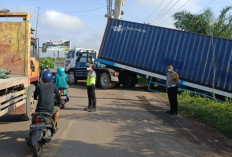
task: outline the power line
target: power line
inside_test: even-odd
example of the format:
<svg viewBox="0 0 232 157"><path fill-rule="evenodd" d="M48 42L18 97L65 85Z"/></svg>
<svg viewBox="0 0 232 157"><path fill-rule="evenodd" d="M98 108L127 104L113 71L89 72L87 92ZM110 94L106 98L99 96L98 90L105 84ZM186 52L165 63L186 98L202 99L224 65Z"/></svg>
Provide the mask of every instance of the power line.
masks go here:
<svg viewBox="0 0 232 157"><path fill-rule="evenodd" d="M199 13L205 9L215 1L216 0L212 0L211 2L207 4L204 8L199 11ZM179 8L177 12L181 9L188 3L192 0L188 0L190 1L187 1L184 5ZM166 21L168 21L166 20L170 17L167 18L160 23L158 24L161 24L165 22Z"/></svg>
<svg viewBox="0 0 232 157"><path fill-rule="evenodd" d="M162 1L159 5L152 13L152 14L145 19L144 24L151 16L155 15L154 14L162 4L165 0L162 0Z"/></svg>
<svg viewBox="0 0 232 157"><path fill-rule="evenodd" d="M169 5L171 5L173 0L169 0L162 10L157 13L158 14L154 16L150 21L154 21L153 20L158 18L162 13L163 15L163 13ZM150 23L152 22L147 22Z"/></svg>
<svg viewBox="0 0 232 157"><path fill-rule="evenodd" d="M186 5L192 0L189 0L181 6L177 11L178 12ZM170 17L167 18L160 23L158 24L161 24L168 20L169 18Z"/></svg>
<svg viewBox="0 0 232 157"><path fill-rule="evenodd" d="M108 6L106 5L104 6L103 6L95 8L84 10L68 11L64 11L54 10L61 13L79 13L90 12L96 10L103 9L101 8L105 8ZM40 10L45 10L45 11L49 9L45 8L41 8L40 6Z"/></svg>
<svg viewBox="0 0 232 157"><path fill-rule="evenodd" d="M107 7L108 6L103 6L101 7L96 8L85 10L79 11L75 11L65 12L61 12L64 13L75 13L88 12L100 9Z"/></svg>
<svg viewBox="0 0 232 157"><path fill-rule="evenodd" d="M88 12L101 9L104 8L108 7L106 6L108 5L100 7L99 7L91 9L78 11L74 11L64 12L61 13L77 13Z"/></svg>
<svg viewBox="0 0 232 157"><path fill-rule="evenodd" d="M175 6L180 0L177 0L170 8L168 11L165 12L160 16L164 15L164 16L168 14ZM161 18L157 20L157 24L161 19Z"/></svg>
<svg viewBox="0 0 232 157"><path fill-rule="evenodd" d="M211 2L207 4L204 8L199 11L200 14L203 10L204 10L216 0L212 0Z"/></svg>
<svg viewBox="0 0 232 157"><path fill-rule="evenodd" d="M178 0L172 4L172 1L170 4L161 14L158 14L160 15L155 18L152 18L154 19L149 22L152 23L156 21L157 19L159 22L160 17L161 19L163 14L164 14L172 8L172 6L176 4L176 2L180 1Z"/></svg>
<svg viewBox="0 0 232 157"><path fill-rule="evenodd" d="M172 0L171 0L167 2L165 6L164 6L162 10L160 10L152 19L151 18L149 22L147 23L152 23L150 21L154 21L153 20L158 18L166 9L168 6L172 4Z"/></svg>

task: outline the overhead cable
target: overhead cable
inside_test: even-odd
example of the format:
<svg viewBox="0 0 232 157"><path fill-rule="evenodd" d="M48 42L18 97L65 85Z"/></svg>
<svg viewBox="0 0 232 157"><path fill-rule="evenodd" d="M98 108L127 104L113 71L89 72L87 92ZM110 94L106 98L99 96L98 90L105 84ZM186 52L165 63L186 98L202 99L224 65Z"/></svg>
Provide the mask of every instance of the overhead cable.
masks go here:
<svg viewBox="0 0 232 157"><path fill-rule="evenodd" d="M178 12L186 5L192 0L189 0L183 4L177 11ZM170 17L170 16L164 20L158 24L161 24L168 20Z"/></svg>
<svg viewBox="0 0 232 157"><path fill-rule="evenodd" d="M158 12L152 19L150 19L148 23L152 23L150 22L153 21L153 20L158 18L162 13L163 15L163 13L166 9L167 8L172 4L173 0L169 0L163 8L163 9Z"/></svg>
<svg viewBox="0 0 232 157"><path fill-rule="evenodd" d="M84 10L76 11L62 12L63 13L77 13L88 12L101 9L104 8L108 7L107 6L107 5L104 6L91 9Z"/></svg>
<svg viewBox="0 0 232 157"><path fill-rule="evenodd" d="M173 5L168 8L169 10L164 11L166 12L162 12L164 13L160 15L160 18L157 18L150 23L156 22L154 21L158 22L168 13L171 11L180 0L178 0L173 4L171 4ZM157 20L158 21L156 21L156 20Z"/></svg>
<svg viewBox="0 0 232 157"><path fill-rule="evenodd" d="M148 19L149 21L149 18L155 14L155 13L163 3L165 0L162 0L162 1L157 8L153 11L151 15L147 17L144 21L144 24Z"/></svg>

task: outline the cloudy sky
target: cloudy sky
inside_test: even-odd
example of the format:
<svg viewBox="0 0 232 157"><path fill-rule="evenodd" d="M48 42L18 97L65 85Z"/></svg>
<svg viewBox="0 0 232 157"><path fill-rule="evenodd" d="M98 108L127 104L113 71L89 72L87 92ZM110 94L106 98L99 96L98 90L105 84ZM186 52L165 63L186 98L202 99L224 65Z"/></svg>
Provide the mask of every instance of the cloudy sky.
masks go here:
<svg viewBox="0 0 232 157"><path fill-rule="evenodd" d="M72 46L99 49L107 20L104 16L107 10L107 0L9 0L0 0L0 9L8 9L12 12L30 12L32 16L31 20L33 28L36 28L37 15L39 14L37 29L37 36L40 40L40 44L47 40L71 40ZM215 14L217 16L222 8L229 5L232 5L232 0L125 0L125 4L122 8L125 13L121 19L125 20L143 23L148 23L164 27L174 28L172 16L176 11L187 10L193 13L201 13L206 8L211 8Z"/></svg>

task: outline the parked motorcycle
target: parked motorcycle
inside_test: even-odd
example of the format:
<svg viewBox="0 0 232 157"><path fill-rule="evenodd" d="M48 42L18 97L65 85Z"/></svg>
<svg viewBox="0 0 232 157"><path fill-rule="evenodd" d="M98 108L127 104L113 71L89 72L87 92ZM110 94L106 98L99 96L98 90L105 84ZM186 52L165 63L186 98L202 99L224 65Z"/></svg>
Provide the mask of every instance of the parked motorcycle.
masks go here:
<svg viewBox="0 0 232 157"><path fill-rule="evenodd" d="M68 88L60 88L58 89L61 96L61 102L59 107L62 109L66 108L65 107L65 105L68 101L69 102L68 92Z"/></svg>
<svg viewBox="0 0 232 157"><path fill-rule="evenodd" d="M54 135L55 131L55 129L52 117L49 115L45 113L33 113L32 116L32 122L30 126L29 136L27 140L27 144L31 147L33 154L35 157L39 157L41 154L42 148L45 144L50 142L53 135Z"/></svg>

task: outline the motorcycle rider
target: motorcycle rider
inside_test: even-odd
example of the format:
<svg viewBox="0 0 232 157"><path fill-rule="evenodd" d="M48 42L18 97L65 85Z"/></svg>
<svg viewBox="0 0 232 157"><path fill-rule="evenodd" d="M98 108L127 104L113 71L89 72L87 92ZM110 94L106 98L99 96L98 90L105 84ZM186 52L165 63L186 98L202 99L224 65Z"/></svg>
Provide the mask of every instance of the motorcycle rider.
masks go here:
<svg viewBox="0 0 232 157"><path fill-rule="evenodd" d="M68 95L68 83L67 85L68 78L67 74L63 71L63 68L59 67L58 66L57 73L59 73L55 75L54 82L58 88L59 91L60 88L64 88L64 95L68 96L67 97L67 100L69 100Z"/></svg>
<svg viewBox="0 0 232 157"><path fill-rule="evenodd" d="M58 67L57 72L58 74L55 75L54 82L58 88L67 88L68 87L67 80L68 82L68 77L66 73L65 73L61 67Z"/></svg>
<svg viewBox="0 0 232 157"><path fill-rule="evenodd" d="M52 73L49 71L45 71L42 75L43 84L39 84L36 88L34 94L34 99L37 99L38 97L38 102L35 113L36 112L40 112L45 113L52 117L53 117L55 129L57 130L57 124L59 117L60 112L60 108L56 106L55 106L54 93L58 104L60 104L61 98L58 90L55 84L52 83L53 77Z"/></svg>

